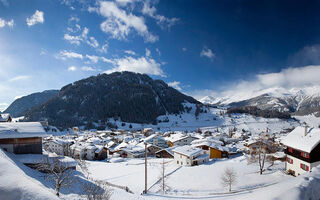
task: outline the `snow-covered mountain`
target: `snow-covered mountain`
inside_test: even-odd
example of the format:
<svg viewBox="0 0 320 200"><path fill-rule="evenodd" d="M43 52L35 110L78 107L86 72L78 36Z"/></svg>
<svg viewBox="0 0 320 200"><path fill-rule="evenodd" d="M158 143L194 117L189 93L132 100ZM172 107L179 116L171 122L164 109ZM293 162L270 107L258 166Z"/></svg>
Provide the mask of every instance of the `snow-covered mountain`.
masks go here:
<svg viewBox="0 0 320 200"><path fill-rule="evenodd" d="M251 94L243 94L238 93L221 98L205 97L199 101L205 103L216 104L234 106L255 106L261 109L268 110L275 110L283 112L289 112L298 115L302 115L313 114L320 115L320 86L309 86L311 87L298 88L294 88L288 89L281 87L270 88L256 91Z"/></svg>

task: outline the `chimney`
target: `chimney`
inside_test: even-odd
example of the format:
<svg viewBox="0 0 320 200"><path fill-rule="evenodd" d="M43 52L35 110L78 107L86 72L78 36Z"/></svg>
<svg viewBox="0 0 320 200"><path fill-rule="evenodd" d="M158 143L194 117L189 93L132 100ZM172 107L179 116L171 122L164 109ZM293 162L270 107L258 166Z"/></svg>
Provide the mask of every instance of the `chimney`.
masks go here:
<svg viewBox="0 0 320 200"><path fill-rule="evenodd" d="M308 127L306 123L306 122L303 123L304 131L304 136L308 135L307 134L307 131Z"/></svg>

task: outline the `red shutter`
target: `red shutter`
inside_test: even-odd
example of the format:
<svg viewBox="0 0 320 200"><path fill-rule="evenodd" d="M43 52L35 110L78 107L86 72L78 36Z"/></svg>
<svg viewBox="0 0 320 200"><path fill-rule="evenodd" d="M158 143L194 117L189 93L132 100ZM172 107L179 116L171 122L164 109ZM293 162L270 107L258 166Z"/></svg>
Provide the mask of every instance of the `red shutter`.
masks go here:
<svg viewBox="0 0 320 200"><path fill-rule="evenodd" d="M306 166L306 171L309 171L309 166Z"/></svg>
<svg viewBox="0 0 320 200"><path fill-rule="evenodd" d="M293 152L292 148L289 147L288 150L291 154Z"/></svg>
<svg viewBox="0 0 320 200"><path fill-rule="evenodd" d="M291 164L293 164L293 159L289 159L291 160Z"/></svg>
<svg viewBox="0 0 320 200"><path fill-rule="evenodd" d="M303 164L301 162L300 167L301 168L303 169Z"/></svg>
<svg viewBox="0 0 320 200"><path fill-rule="evenodd" d="M286 158L286 162L289 162L289 160L287 156Z"/></svg>
<svg viewBox="0 0 320 200"><path fill-rule="evenodd" d="M307 158L309 158L309 153L307 153Z"/></svg>
<svg viewBox="0 0 320 200"><path fill-rule="evenodd" d="M302 157L304 157L304 153L302 152L300 153Z"/></svg>

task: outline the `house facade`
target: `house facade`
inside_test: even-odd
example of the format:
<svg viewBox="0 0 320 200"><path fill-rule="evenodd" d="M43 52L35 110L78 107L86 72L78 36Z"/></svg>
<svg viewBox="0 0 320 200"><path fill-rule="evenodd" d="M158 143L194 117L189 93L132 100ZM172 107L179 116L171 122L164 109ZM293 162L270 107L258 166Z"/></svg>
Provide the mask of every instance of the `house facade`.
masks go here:
<svg viewBox="0 0 320 200"><path fill-rule="evenodd" d="M286 146L285 153L287 155L286 162L286 171L290 174L297 176L307 172L311 172L314 167L320 165L320 129L316 128L310 128L305 125L296 128L285 137L281 142L282 144Z"/></svg>
<svg viewBox="0 0 320 200"><path fill-rule="evenodd" d="M199 165L209 161L209 155L204 153L202 149L196 148L186 145L185 146L181 146L176 148L173 150L174 154L174 161L177 165L186 166L190 166Z"/></svg>

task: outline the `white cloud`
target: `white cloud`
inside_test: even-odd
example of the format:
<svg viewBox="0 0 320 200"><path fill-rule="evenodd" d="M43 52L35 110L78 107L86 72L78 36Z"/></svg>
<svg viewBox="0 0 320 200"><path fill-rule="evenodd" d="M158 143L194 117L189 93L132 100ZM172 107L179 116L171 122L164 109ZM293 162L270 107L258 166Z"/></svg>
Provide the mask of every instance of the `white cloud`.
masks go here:
<svg viewBox="0 0 320 200"><path fill-rule="evenodd" d="M86 59L87 57L90 61L90 63L97 63L99 61L99 57L94 55L89 56L91 55L86 55Z"/></svg>
<svg viewBox="0 0 320 200"><path fill-rule="evenodd" d="M180 85L181 83L177 81L172 81L174 82L169 82L168 84L169 86L174 88L180 91L182 90L181 86Z"/></svg>
<svg viewBox="0 0 320 200"><path fill-rule="evenodd" d="M70 66L69 68L68 66L68 71L76 71L77 69L78 68L74 66Z"/></svg>
<svg viewBox="0 0 320 200"><path fill-rule="evenodd" d="M213 58L214 60L215 55L212 51L212 50L206 47L204 47L200 53L201 58L202 57L206 57L212 60Z"/></svg>
<svg viewBox="0 0 320 200"><path fill-rule="evenodd" d="M151 53L151 51L150 50L146 48L145 50L146 52L146 56L149 57L150 57Z"/></svg>
<svg viewBox="0 0 320 200"><path fill-rule="evenodd" d="M9 21L7 21L7 25L12 28L14 25L14 20L12 19Z"/></svg>
<svg viewBox="0 0 320 200"><path fill-rule="evenodd" d="M142 12L142 13L151 17L155 19L158 25L162 28L169 28L176 24L180 21L179 20L178 18L168 18L162 15L156 14L157 13L157 9L152 5L151 6L150 0L146 0L143 5Z"/></svg>
<svg viewBox="0 0 320 200"><path fill-rule="evenodd" d="M184 47L183 46L182 51L186 52L187 50L188 49Z"/></svg>
<svg viewBox="0 0 320 200"><path fill-rule="evenodd" d="M72 44L80 45L81 41L82 41L82 37L78 36L73 36L68 34L64 34L64 39L68 41Z"/></svg>
<svg viewBox="0 0 320 200"><path fill-rule="evenodd" d="M161 56L161 51L157 48L155 49L159 56Z"/></svg>
<svg viewBox="0 0 320 200"><path fill-rule="evenodd" d="M16 76L8 80L10 82L22 81L30 79L31 77L27 75L23 75L19 76Z"/></svg>
<svg viewBox="0 0 320 200"><path fill-rule="evenodd" d="M0 103L0 112L4 111L9 105L8 103Z"/></svg>
<svg viewBox="0 0 320 200"><path fill-rule="evenodd" d="M84 66L80 68L82 69L80 70L87 71L95 71L97 70L89 66Z"/></svg>
<svg viewBox="0 0 320 200"><path fill-rule="evenodd" d="M60 51L58 55L56 55L56 58L63 60L69 59L70 58L79 59L83 59L83 58L82 54L81 54L74 52L65 50L61 50L63 51Z"/></svg>
<svg viewBox="0 0 320 200"><path fill-rule="evenodd" d="M110 73L118 71L129 71L154 75L165 77L165 75L161 68L161 64L156 62L155 60L149 57L146 57L134 58L130 56L126 56L126 57L119 59L115 59L114 62L115 67L109 70L105 71L105 73Z"/></svg>
<svg viewBox="0 0 320 200"><path fill-rule="evenodd" d="M101 53L107 53L109 45L108 42L104 42L106 43L105 44L101 46L101 48L97 50Z"/></svg>
<svg viewBox="0 0 320 200"><path fill-rule="evenodd" d="M116 0L115 2L119 5L124 7L125 6L128 4L132 4L134 0Z"/></svg>
<svg viewBox="0 0 320 200"><path fill-rule="evenodd" d="M1 18L0 19L0 28L2 28L6 25L6 21Z"/></svg>
<svg viewBox="0 0 320 200"><path fill-rule="evenodd" d="M42 11L36 10L36 11L31 17L26 19L26 22L28 26L32 26L38 23L44 23L44 13Z"/></svg>
<svg viewBox="0 0 320 200"><path fill-rule="evenodd" d="M4 20L5 19L0 18L0 28L2 28L6 26L6 25L11 28L14 26L14 20L12 19L8 21Z"/></svg>
<svg viewBox="0 0 320 200"><path fill-rule="evenodd" d="M90 55L86 55L86 58L89 60L85 62L88 64L92 63L94 64L98 63L100 61L107 63L114 64L115 62L111 59L106 58L102 56Z"/></svg>
<svg viewBox="0 0 320 200"><path fill-rule="evenodd" d="M99 43L98 42L95 38L91 36L92 37L88 37L90 38L86 41L88 45L94 47L92 48L96 48L99 47Z"/></svg>
<svg viewBox="0 0 320 200"><path fill-rule="evenodd" d="M101 52L106 52L107 44L103 45L101 49L97 49L99 46L99 42L92 36L88 37L89 31L90 30L86 27L84 27L80 35L71 35L68 33L64 34L64 39L71 43L79 46L82 43L80 42L85 42L85 43ZM66 29L70 32L75 33L80 31L81 30L81 26L77 24L75 26L78 28L73 28L69 27ZM72 21L76 20L77 19L73 19Z"/></svg>
<svg viewBox="0 0 320 200"><path fill-rule="evenodd" d="M296 53L288 58L290 65L298 66L315 65L319 65L320 63L320 44L316 44L314 45L306 46Z"/></svg>
<svg viewBox="0 0 320 200"><path fill-rule="evenodd" d="M112 60L104 57L100 57L101 61L107 63L114 64L116 63Z"/></svg>
<svg viewBox="0 0 320 200"><path fill-rule="evenodd" d="M0 1L4 6L8 7L9 6L9 2L6 0L0 0Z"/></svg>
<svg viewBox="0 0 320 200"><path fill-rule="evenodd" d="M216 97L225 98L229 98L233 101L240 101L267 93L272 92L277 92L284 93L290 90L298 91L300 89L304 89L309 88L308 91L313 90L313 87L319 88L320 84L319 73L320 75L320 66L312 65L313 66L308 66L292 68L293 67L284 69L279 72L273 73L258 74L250 80L239 80L232 83L220 89L222 91L213 90L194 91L192 95L199 98L209 95Z"/></svg>
<svg viewBox="0 0 320 200"><path fill-rule="evenodd" d="M150 33L146 24L143 17L137 16L130 12L128 13L124 10L118 7L116 3L107 1L101 1L99 7L100 8L94 8L90 7L89 10L90 12L94 11L106 18L106 20L100 24L100 27L103 32L110 34L112 38L121 40L126 39L132 30L135 30L139 35L143 37L146 42L154 42L158 40L158 37Z"/></svg>
<svg viewBox="0 0 320 200"><path fill-rule="evenodd" d="M134 51L130 50L125 50L124 52L127 54L131 55L135 55L136 53Z"/></svg>

